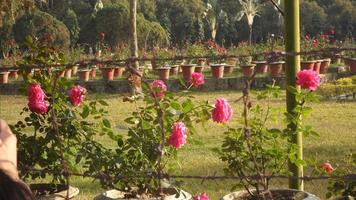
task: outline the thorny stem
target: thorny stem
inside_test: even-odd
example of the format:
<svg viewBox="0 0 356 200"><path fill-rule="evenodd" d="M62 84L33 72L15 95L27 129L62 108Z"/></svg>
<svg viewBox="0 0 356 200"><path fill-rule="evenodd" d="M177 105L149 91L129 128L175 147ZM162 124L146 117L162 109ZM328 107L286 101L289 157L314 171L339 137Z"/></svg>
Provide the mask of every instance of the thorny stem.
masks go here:
<svg viewBox="0 0 356 200"><path fill-rule="evenodd" d="M62 163L64 173L62 174L65 176L66 180L66 184L67 190L66 199L69 199L69 178L68 167L64 157L63 143L62 139L60 135L57 120L57 116L54 108L53 106L51 110L52 125L54 130L57 137L56 138L58 142L60 150L61 161L61 165ZM52 106L56 105L55 104L55 99L57 86L58 78L59 78L56 73L53 81L52 96L51 100Z"/></svg>

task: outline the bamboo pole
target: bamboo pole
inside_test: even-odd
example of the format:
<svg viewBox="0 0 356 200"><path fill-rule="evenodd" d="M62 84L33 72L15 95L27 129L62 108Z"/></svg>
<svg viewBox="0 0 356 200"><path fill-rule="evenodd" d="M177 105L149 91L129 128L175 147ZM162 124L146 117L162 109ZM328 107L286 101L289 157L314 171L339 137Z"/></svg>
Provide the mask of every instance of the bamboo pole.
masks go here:
<svg viewBox="0 0 356 200"><path fill-rule="evenodd" d="M284 12L285 20L285 48L286 52L300 52L300 30L299 7L299 0L284 0L285 4ZM286 82L287 86L296 87L296 74L300 69L300 55L286 55ZM298 150L297 155L299 159L303 159L303 152L302 133L296 131L296 124L292 123L287 126L296 133L291 136L291 142L298 145ZM294 115L293 111L297 104L296 95L286 90L286 104L287 110L290 114ZM303 166L292 164L290 161L289 166L289 170L294 177L303 177ZM302 190L304 189L303 183L303 179L289 178L289 187L293 189Z"/></svg>

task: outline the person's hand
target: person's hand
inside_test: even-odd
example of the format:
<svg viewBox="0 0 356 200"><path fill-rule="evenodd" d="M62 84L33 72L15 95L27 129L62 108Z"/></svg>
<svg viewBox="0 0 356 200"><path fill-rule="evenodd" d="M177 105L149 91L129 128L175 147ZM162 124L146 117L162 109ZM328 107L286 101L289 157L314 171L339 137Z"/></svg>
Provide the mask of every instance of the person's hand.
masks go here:
<svg viewBox="0 0 356 200"><path fill-rule="evenodd" d="M18 179L17 164L17 139L15 135L12 132L8 125L4 120L0 119L0 169L7 173L8 175L14 179Z"/></svg>

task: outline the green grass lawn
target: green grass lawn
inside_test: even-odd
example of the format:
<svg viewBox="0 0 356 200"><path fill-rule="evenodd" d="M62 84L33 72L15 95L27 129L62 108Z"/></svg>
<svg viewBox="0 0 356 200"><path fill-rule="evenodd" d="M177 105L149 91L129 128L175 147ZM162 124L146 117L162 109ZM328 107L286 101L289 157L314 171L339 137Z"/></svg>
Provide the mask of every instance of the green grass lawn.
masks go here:
<svg viewBox="0 0 356 200"><path fill-rule="evenodd" d="M317 138L311 137L304 140L304 150L306 158L311 158L317 154L318 158L322 161L328 161L335 163L341 160L345 154L351 151L356 154L356 102L348 102L320 101L322 102L312 104L314 111L311 117L305 120L305 123L312 125L321 136ZM218 156L214 149L219 148L223 137L223 133L226 127L209 122L206 131L201 127L197 127L198 133L194 135L189 135L188 142L179 152L179 160L170 167L171 174L184 175L221 175L225 164L219 160ZM233 182L232 180L184 180L182 187L193 194L203 192L207 192L211 199L218 199L229 192ZM109 118L117 129L119 133L124 134L126 127L124 120L134 108L133 104L123 102L121 95L96 94L89 97L93 99L98 98L105 98L110 105L109 110L110 115ZM0 95L0 117L6 120L10 123L14 123L22 117L18 114L27 103L25 96L10 96ZM71 184L80 188L82 193L75 199L91 199L104 190L100 188L98 182L78 177L72 177ZM210 100L212 103L216 97L225 97L231 102L241 96L240 92L225 91L225 92L195 93L197 100ZM325 181L306 182L306 190L323 198L326 190L327 185ZM234 104L234 121L230 125L236 124L237 119L241 117L242 108L239 104ZM287 187L286 180L274 180L272 186L279 187ZM273 105L279 107L284 107L284 98L279 100L273 101ZM104 143L108 145L114 145L108 140L97 137Z"/></svg>

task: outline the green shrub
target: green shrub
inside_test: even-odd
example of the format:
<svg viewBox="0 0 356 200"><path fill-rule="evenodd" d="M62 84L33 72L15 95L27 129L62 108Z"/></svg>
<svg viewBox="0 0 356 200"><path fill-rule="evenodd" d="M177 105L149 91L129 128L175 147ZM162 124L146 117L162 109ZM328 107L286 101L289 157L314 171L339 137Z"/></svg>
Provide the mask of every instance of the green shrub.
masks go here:
<svg viewBox="0 0 356 200"><path fill-rule="evenodd" d="M17 20L13 28L14 36L17 42L21 47L25 47L24 41L26 36L33 36L38 38L42 38L45 36L50 36L51 40L49 41L55 46L53 47L64 49L68 49L70 42L70 35L68 30L66 26L60 21L56 19L48 13L36 10L32 13L27 13Z"/></svg>
<svg viewBox="0 0 356 200"><path fill-rule="evenodd" d="M352 85L353 84L353 80L350 78L341 78L335 81L336 85Z"/></svg>
<svg viewBox="0 0 356 200"><path fill-rule="evenodd" d="M68 9L65 16L62 21L67 27L70 33L70 36L71 46L74 46L78 40L79 36L79 34L80 30L78 21L77 16L73 10L72 9Z"/></svg>

